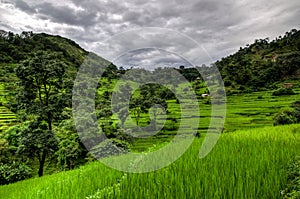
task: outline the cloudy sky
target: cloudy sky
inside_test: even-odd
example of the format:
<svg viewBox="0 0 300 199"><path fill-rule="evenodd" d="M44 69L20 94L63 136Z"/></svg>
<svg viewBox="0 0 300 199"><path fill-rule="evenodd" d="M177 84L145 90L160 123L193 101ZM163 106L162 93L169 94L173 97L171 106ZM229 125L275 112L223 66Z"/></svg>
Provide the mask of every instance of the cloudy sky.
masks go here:
<svg viewBox="0 0 300 199"><path fill-rule="evenodd" d="M300 23L300 0L294 0L203 0L189 0L183 1L173 0L66 0L56 3L58 1L32 0L0 0L0 29L19 33L23 31L45 32L70 38L89 51L93 51L119 65L133 66L140 65L148 66L153 65L171 65L176 66L190 62L198 65L217 60L238 50L240 46L252 43L255 39L268 37L272 39L277 36L282 35L293 28L299 29ZM197 50L196 42L201 49Z"/></svg>

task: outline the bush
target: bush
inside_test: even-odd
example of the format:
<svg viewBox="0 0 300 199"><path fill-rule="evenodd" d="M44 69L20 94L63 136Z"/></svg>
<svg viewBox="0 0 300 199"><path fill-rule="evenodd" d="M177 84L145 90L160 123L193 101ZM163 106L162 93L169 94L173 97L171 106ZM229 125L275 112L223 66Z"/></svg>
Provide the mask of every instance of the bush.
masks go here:
<svg viewBox="0 0 300 199"><path fill-rule="evenodd" d="M283 198L300 198L300 156L297 157L290 161L289 166L287 171L288 173L287 184L285 189L281 191L281 196L282 194Z"/></svg>
<svg viewBox="0 0 300 199"><path fill-rule="evenodd" d="M297 113L294 111L285 110L285 111L280 112L275 115L274 120L274 126L278 125L282 125L298 123L299 122L297 117Z"/></svg>
<svg viewBox="0 0 300 199"><path fill-rule="evenodd" d="M290 95L294 95L296 93L291 89L293 88L281 88L277 90L272 93L273 96Z"/></svg>
<svg viewBox="0 0 300 199"><path fill-rule="evenodd" d="M292 109L293 107L296 111L300 112L300 100L298 100L292 103Z"/></svg>
<svg viewBox="0 0 300 199"><path fill-rule="evenodd" d="M118 139L112 138L114 139L109 139L105 140L99 144L93 147L90 151L93 156L98 159L107 157L119 155L127 153L129 150L129 146L127 142Z"/></svg>
<svg viewBox="0 0 300 199"><path fill-rule="evenodd" d="M3 185L16 182L19 181L24 180L31 177L31 171L33 170L23 163L18 163L14 162L11 164L5 164L1 163L0 166L0 185Z"/></svg>

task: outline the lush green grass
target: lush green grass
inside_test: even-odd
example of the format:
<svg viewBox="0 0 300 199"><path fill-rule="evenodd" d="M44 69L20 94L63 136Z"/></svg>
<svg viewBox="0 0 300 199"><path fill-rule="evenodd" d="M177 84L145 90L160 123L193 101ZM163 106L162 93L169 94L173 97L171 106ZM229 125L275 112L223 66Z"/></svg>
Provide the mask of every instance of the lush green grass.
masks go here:
<svg viewBox="0 0 300 199"><path fill-rule="evenodd" d="M272 91L255 92L250 94L238 94L227 97L227 104L226 117L224 129L224 132L233 132L240 129L259 128L266 126L273 126L273 119L276 113L286 109L290 109L291 103L299 99L300 99L300 89L295 89L297 95L283 96L272 96ZM171 139L166 135L174 135L178 132L175 130L171 131L162 131L155 136L148 139L139 139L133 144L132 149L138 151L143 150L147 150L148 147L155 143L156 144L169 141ZM211 106L204 103L206 99L199 99L200 121L198 130L203 136L206 132L210 122L211 110ZM168 101L168 105L170 113L169 118L177 118L180 122L180 108L175 100ZM169 120L165 125L167 128L173 125ZM143 114L141 118L142 122L146 118L147 114Z"/></svg>
<svg viewBox="0 0 300 199"><path fill-rule="evenodd" d="M89 198L280 198L280 192L284 187L286 176L286 169L289 159L299 154L300 138L299 125L277 127L259 128L265 126L272 126L274 114L281 110L288 109L291 103L300 98L300 90L296 88L297 95L273 97L271 91L227 96L227 116L225 124L225 132L236 132L222 135L220 140L211 153L204 159L198 159L199 149L210 121L211 111L211 106L205 103L206 99L199 99L200 117L200 122L198 130L203 137L196 140L191 147L178 161L166 168L152 173L144 174L127 174L110 169L99 163L93 163L76 170L24 181L14 184L0 187L0 198L50 198L84 198L90 196ZM175 100L169 100L168 105L170 113L165 124L165 128L156 135L146 139L139 139L130 147L134 151L147 151L162 147L166 143L170 141L176 133L181 118L180 107ZM0 106L0 128L5 128L14 122L17 118L6 107ZM149 114L142 114L140 124L146 124L149 119ZM194 122L192 117L185 124L188 130L189 124ZM176 118L178 123L174 124L171 118ZM99 89L97 93L102 94L103 90ZM193 109L189 112L193 115Z"/></svg>
<svg viewBox="0 0 300 199"><path fill-rule="evenodd" d="M297 93L296 95L284 96L272 96L272 91L257 92L248 94L242 94L230 96L227 99L227 113L225 126L225 130L231 132L238 129L255 128L260 127L269 126L273 125L273 121L274 115L280 111L290 108L292 102L300 99L300 89L294 89Z"/></svg>
<svg viewBox="0 0 300 199"><path fill-rule="evenodd" d="M125 174L106 167L99 163L94 163L73 171L59 173L51 176L46 176L42 178L31 179L14 184L0 187L0 198L10 199L19 198L46 198L48 199L57 198L61 199L70 198L74 199L87 197L92 198L263 198L280 198L280 192L284 187L286 181L288 161L297 154L299 154L300 138L300 125L259 128L248 130L237 131L234 133L223 134L215 147L210 154L203 159L198 159L198 153L202 142L202 138L196 139L188 151L179 159L171 165L161 170L150 173L142 174Z"/></svg>
<svg viewBox="0 0 300 199"><path fill-rule="evenodd" d="M11 199L15 198L26 199L41 198L45 199L52 198L62 199L69 198L84 198L84 197L94 193L98 189L103 189L108 186L110 186L117 182L122 176L122 173L108 168L98 163L94 163L73 171L63 172L49 176L45 176L41 178L37 178L19 182L11 185L5 186L0 186L0 198L7 199Z"/></svg>

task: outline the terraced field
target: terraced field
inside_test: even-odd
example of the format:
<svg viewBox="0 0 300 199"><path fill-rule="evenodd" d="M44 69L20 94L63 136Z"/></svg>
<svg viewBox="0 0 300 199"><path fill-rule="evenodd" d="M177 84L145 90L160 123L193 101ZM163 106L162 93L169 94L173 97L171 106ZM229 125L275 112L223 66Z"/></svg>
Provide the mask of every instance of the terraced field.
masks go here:
<svg viewBox="0 0 300 199"><path fill-rule="evenodd" d="M273 119L276 113L290 108L292 102L300 99L300 88L295 88L296 95L280 96L272 96L272 91L266 91L256 92L249 94L238 94L227 97L227 102L226 119L224 127L224 132L232 132L243 129L261 128L267 126L273 126ZM161 131L157 136L146 139L137 139L133 145L131 149L139 151L144 150L154 144L158 145L163 142L167 142L171 140L173 135L177 134L177 129L172 130ZM199 101L200 117L200 121L198 131L200 134L205 135L210 122L211 110L211 106L204 103L205 99ZM170 117L175 118L180 122L180 108L175 100L168 101L169 111L171 112ZM169 119L164 126L168 127L173 126ZM147 114L143 114L141 121L145 118Z"/></svg>
<svg viewBox="0 0 300 199"><path fill-rule="evenodd" d="M4 130L5 130L10 126L14 125L17 121L16 115L10 111L10 110L3 106L0 106L0 133Z"/></svg>
<svg viewBox="0 0 300 199"><path fill-rule="evenodd" d="M227 114L225 126L225 131L230 132L241 129L258 128L258 127L271 126L273 125L273 119L275 114L281 111L289 109L292 103L300 99L300 88L293 89L296 93L295 95L279 96L272 96L272 91L255 92L250 94L243 94L231 96L227 97Z"/></svg>
<svg viewBox="0 0 300 199"><path fill-rule="evenodd" d="M7 92L4 89L3 85L1 83L0 85L0 133L5 130L10 126L14 125L17 121L17 119L16 115L12 112L6 107L1 104L5 103L6 97L5 97Z"/></svg>

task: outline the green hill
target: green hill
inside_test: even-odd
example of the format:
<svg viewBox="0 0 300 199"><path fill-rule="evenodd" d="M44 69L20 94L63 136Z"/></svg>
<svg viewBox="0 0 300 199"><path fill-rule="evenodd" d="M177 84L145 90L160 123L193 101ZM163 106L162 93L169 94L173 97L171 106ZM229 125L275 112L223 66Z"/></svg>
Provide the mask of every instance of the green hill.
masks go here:
<svg viewBox="0 0 300 199"><path fill-rule="evenodd" d="M41 51L50 52L56 52L62 54L63 60L60 60L65 63L67 72L70 77L74 78L79 67L88 53L73 41L59 36L55 36L42 33L37 34L30 32L24 32L20 34L16 34L9 32L1 31L0 38L0 103L1 107L0 112L0 133L8 127L16 123L16 116L12 112L16 111L13 106L15 100L16 88L17 90L16 83L18 80L14 71L18 64L32 56L36 52Z"/></svg>
<svg viewBox="0 0 300 199"><path fill-rule="evenodd" d="M216 62L216 64L221 72L225 85L231 90L237 89L238 90L260 90L264 88L274 88L274 83L279 82L287 82L299 80L300 74L300 32L294 29L282 36L281 36L269 42L269 38L263 39L257 39L254 43L243 48L241 47L239 51Z"/></svg>
<svg viewBox="0 0 300 199"><path fill-rule="evenodd" d="M68 73L75 73L83 61L88 52L83 49L77 44L73 41L59 36L55 36L42 33L37 34L30 32L24 32L20 34L15 34L11 32L4 32L3 30L1 35L0 33L0 84L5 93L1 92L2 96L0 99L0 102L4 104L8 103L9 95L14 93L14 84L17 80L14 70L17 64L18 64L32 56L32 54L39 51L56 52L63 54L63 62L65 62L68 67ZM6 95L7 97L5 100L2 95Z"/></svg>
<svg viewBox="0 0 300 199"><path fill-rule="evenodd" d="M87 65L97 63L110 63L100 57L86 51L73 41L59 36L55 36L42 33L23 32L20 34L15 34L11 32L0 31L0 151L1 155L0 160L0 176L9 175L1 173L1 168L6 168L11 166L11 162L15 162L16 167L25 164L29 166L32 171L29 176L36 175L36 171L39 170L42 176L45 163L47 165L44 173L53 173L65 169L64 167L71 169L86 162L87 152L85 148L79 139L75 128L73 119L71 115L72 91L75 78L80 67L89 53L91 56ZM30 124L36 126L25 134L28 135L27 144L21 144L24 140L24 135L21 135ZM115 78L111 71L117 68L111 64L109 69L105 71L106 78ZM8 180L4 180L0 177L0 184L19 180L21 179ZM71 149L76 155L69 160L69 153ZM48 134L45 129L45 124L48 120ZM20 152L25 145L29 147L25 151ZM10 172L10 169L4 169L4 172ZM30 137L34 132L38 133ZM51 136L53 139L49 145Z"/></svg>

